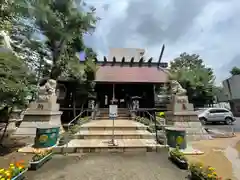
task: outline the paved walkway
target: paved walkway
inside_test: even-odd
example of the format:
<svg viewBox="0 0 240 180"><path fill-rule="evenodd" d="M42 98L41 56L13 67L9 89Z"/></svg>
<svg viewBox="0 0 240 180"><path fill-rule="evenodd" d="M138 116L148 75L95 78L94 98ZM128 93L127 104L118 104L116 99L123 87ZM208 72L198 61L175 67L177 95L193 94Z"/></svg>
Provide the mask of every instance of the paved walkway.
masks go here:
<svg viewBox="0 0 240 180"><path fill-rule="evenodd" d="M152 153L124 154L112 154L108 153L104 154L86 154L81 157L77 157L76 155L66 156L55 155L53 159L47 163L40 169L36 172L27 172L27 179L32 180L46 180L44 179L53 180L119 180L184 180L187 175L187 172L179 169L172 164L167 158L166 152L157 153L153 152Z"/></svg>
<svg viewBox="0 0 240 180"><path fill-rule="evenodd" d="M199 161L205 164L206 165L212 166L217 169L216 170L217 174L223 178L224 179L230 178L233 180L237 180L237 179L234 175L238 177L240 176L235 173L236 172L240 172L240 166L233 166L233 164L237 164L239 163L239 159L234 156L236 152L235 151L234 153L232 148L235 148L237 142L240 141L240 133L236 133L236 137L230 138L222 138L210 140L206 140L198 141L192 143L193 147L198 149L204 152L204 155L199 156L197 155L191 155L186 157L191 161Z"/></svg>

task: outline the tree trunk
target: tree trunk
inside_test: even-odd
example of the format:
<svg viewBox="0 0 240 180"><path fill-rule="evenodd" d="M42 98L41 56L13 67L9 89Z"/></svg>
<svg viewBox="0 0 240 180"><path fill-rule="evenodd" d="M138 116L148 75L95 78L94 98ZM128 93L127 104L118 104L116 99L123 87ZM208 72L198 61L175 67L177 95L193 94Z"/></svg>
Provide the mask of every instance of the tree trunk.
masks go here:
<svg viewBox="0 0 240 180"><path fill-rule="evenodd" d="M53 59L53 63L52 68L50 74L50 79L52 79L57 80L57 79L61 74L62 72L61 67L59 62L61 55L62 54L66 43L66 39L62 39L59 44L55 42L52 42L53 46L52 45L53 49L52 53Z"/></svg>
<svg viewBox="0 0 240 180"><path fill-rule="evenodd" d="M1 137L0 138L0 145L2 145L4 138L7 132L7 128L9 123L10 114L11 114L13 108L10 109L10 111L9 111L9 107L7 106L5 106L1 112L1 117L0 117L3 123L5 123L5 125L3 133Z"/></svg>
<svg viewBox="0 0 240 180"><path fill-rule="evenodd" d="M53 65L53 66L50 73L50 79L57 80L60 75L61 75L61 71L60 67L56 66L58 65Z"/></svg>

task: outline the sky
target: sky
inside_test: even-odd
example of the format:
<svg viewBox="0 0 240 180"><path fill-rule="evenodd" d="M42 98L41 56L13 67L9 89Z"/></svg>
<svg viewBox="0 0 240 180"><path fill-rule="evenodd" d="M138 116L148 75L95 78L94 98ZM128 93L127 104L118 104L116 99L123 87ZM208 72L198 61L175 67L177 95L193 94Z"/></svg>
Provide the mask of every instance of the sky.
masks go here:
<svg viewBox="0 0 240 180"><path fill-rule="evenodd" d="M93 35L89 35L85 37L85 43L96 51L100 56L107 55L109 48L145 48L147 57L153 57L157 62L162 44L165 44L165 51L161 62L168 62L179 56L183 52L199 54L207 66L213 68L216 75L216 81L220 83L224 79L230 76L229 71L233 66L240 66L240 0L147 0L85 0L90 5L94 5L97 10L97 15L102 19L97 25L96 30Z"/></svg>

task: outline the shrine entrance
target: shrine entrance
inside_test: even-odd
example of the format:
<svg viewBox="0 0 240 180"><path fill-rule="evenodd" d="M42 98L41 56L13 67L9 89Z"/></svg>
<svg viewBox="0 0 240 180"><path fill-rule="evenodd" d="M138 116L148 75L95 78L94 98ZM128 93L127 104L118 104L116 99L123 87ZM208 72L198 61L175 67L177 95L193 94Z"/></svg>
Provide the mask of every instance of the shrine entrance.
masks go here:
<svg viewBox="0 0 240 180"><path fill-rule="evenodd" d="M97 100L99 103L99 108L106 108L106 100L109 106L110 103L111 105L111 101L114 97L116 100L119 108L127 108L128 106L129 101L132 97L137 96L141 97L140 103L140 107L143 108L153 108L154 106L154 91L153 84L141 83L131 83L119 84L121 83L116 83L114 84L97 84L96 87L97 96Z"/></svg>

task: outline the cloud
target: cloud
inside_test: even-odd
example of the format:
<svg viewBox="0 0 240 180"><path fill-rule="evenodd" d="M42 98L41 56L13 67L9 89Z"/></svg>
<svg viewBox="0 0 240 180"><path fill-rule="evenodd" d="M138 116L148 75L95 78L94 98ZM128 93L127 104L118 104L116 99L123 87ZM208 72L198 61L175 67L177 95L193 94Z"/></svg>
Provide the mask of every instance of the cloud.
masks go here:
<svg viewBox="0 0 240 180"><path fill-rule="evenodd" d="M237 63L240 65L239 61L240 29L240 22L238 18L240 14L240 0L167 0L163 1L155 0L148 1L144 0L123 0L119 1L111 0L87 0L87 3L94 5L97 9L97 13L102 19L99 23L93 36L85 38L85 42L96 50L101 55L107 55L110 47L128 47L145 48L148 56L152 56L157 61L162 44L165 43L166 47L165 52L163 57L163 61L169 61L176 57L183 52L200 54L206 64L214 69L217 76L218 81L228 76L229 69Z"/></svg>

